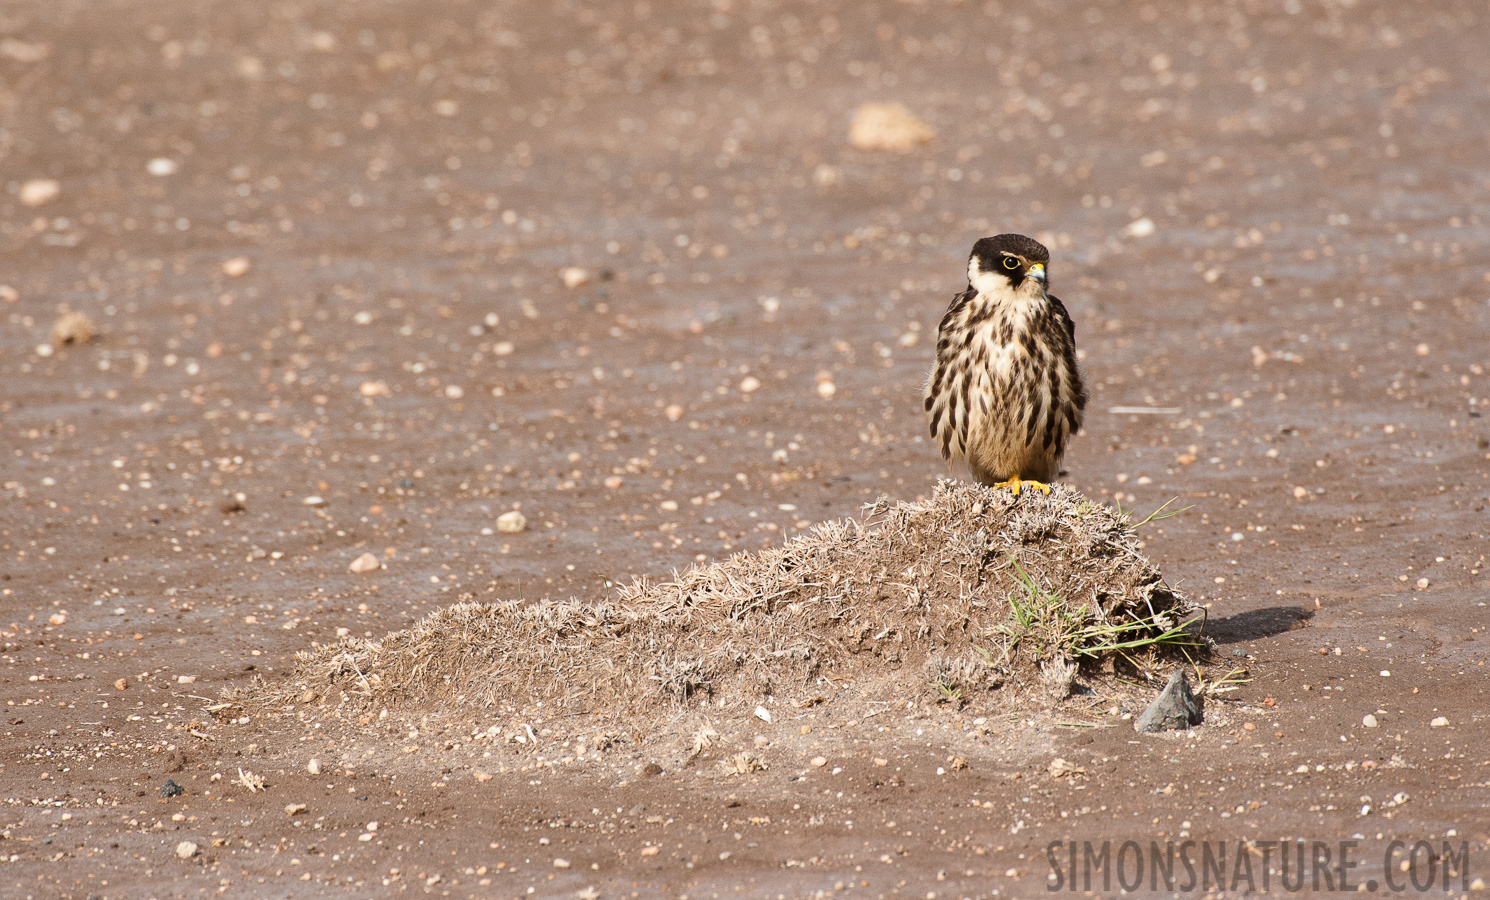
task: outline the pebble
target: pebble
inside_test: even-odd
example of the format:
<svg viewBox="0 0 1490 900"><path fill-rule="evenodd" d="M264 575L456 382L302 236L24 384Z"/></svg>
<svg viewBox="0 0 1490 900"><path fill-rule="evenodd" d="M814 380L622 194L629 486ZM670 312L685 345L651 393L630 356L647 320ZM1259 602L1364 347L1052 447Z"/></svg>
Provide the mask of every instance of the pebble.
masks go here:
<svg viewBox="0 0 1490 900"><path fill-rule="evenodd" d="M817 389L817 393L820 398L824 400L831 399L836 393L836 384L830 379L822 379L818 381Z"/></svg>
<svg viewBox="0 0 1490 900"><path fill-rule="evenodd" d="M175 160L165 157L157 157L150 160L147 164L146 168L148 173L155 176L160 177L168 176L176 173L179 169L179 165Z"/></svg>
<svg viewBox="0 0 1490 900"><path fill-rule="evenodd" d="M566 288L575 289L588 283L591 279L590 273L582 267L569 266L560 271L560 278Z"/></svg>
<svg viewBox="0 0 1490 900"><path fill-rule="evenodd" d="M1125 229L1125 234L1130 237L1141 238L1152 236L1156 231L1156 226L1152 219L1146 217L1142 217L1131 222Z"/></svg>
<svg viewBox="0 0 1490 900"><path fill-rule="evenodd" d="M192 841L181 841L176 847L175 852L178 857L182 859L192 859L198 852L198 845Z"/></svg>
<svg viewBox="0 0 1490 900"><path fill-rule="evenodd" d="M1368 714L1363 717L1362 723L1365 728L1374 728L1378 727L1378 721L1375 716L1371 714Z"/></svg>
<svg viewBox="0 0 1490 900"><path fill-rule="evenodd" d="M178 675L177 679L177 683L183 685L190 685L195 683L198 677L194 675Z"/></svg>
<svg viewBox="0 0 1490 900"><path fill-rule="evenodd" d="M763 706L759 705L754 709L754 715L759 719L769 724L772 720L770 711Z"/></svg>
<svg viewBox="0 0 1490 900"><path fill-rule="evenodd" d="M65 624L67 620L67 614L64 612L59 612L51 615L48 620L50 625L59 626Z"/></svg>
<svg viewBox="0 0 1490 900"><path fill-rule="evenodd" d="M302 501L303 506L318 507L326 505L326 502L321 496L306 496Z"/></svg>
<svg viewBox="0 0 1490 900"><path fill-rule="evenodd" d="M51 338L51 347L58 348L69 345L78 345L90 343L96 335L96 328L93 322L88 316L75 311L64 314L54 323Z"/></svg>
<svg viewBox="0 0 1490 900"><path fill-rule="evenodd" d="M555 858L553 861L553 867L559 869L566 869L570 868L572 864L568 859L562 858Z"/></svg>
<svg viewBox="0 0 1490 900"><path fill-rule="evenodd" d="M822 767L826 765L827 759L822 756L817 756L812 758L810 762L813 767Z"/></svg>
<svg viewBox="0 0 1490 900"><path fill-rule="evenodd" d="M1430 720L1430 727L1437 728L1449 726L1449 721L1446 717L1440 716Z"/></svg>
<svg viewBox="0 0 1490 900"><path fill-rule="evenodd" d="M739 390L743 393L749 394L754 392L759 389L762 385L759 379L754 376L747 376L739 383Z"/></svg>
<svg viewBox="0 0 1490 900"><path fill-rule="evenodd" d="M675 404L671 404L664 409L665 414L669 421L676 422L681 418L685 411L681 405Z"/></svg>
<svg viewBox="0 0 1490 900"><path fill-rule="evenodd" d="M239 256L225 261L222 265L222 270L224 274L230 277L239 277L247 273L251 267L251 263L248 258Z"/></svg>
<svg viewBox="0 0 1490 900"><path fill-rule="evenodd" d="M284 810L287 815L292 817L306 811L307 805L303 803L292 803L285 806Z"/></svg>
<svg viewBox="0 0 1490 900"><path fill-rule="evenodd" d="M311 758L307 765L307 772L312 775L319 775L322 770L322 764L318 758Z"/></svg>
<svg viewBox="0 0 1490 900"><path fill-rule="evenodd" d="M355 573L364 573L376 570L381 568L382 564L378 558L372 552L365 552L350 563L349 569Z"/></svg>
<svg viewBox="0 0 1490 900"><path fill-rule="evenodd" d="M513 510L499 516L496 521L498 531L505 533L520 533L526 529L527 521L525 516L519 511Z"/></svg>
<svg viewBox="0 0 1490 900"><path fill-rule="evenodd" d="M929 142L935 137L935 131L926 123L914 115L904 105L897 102L866 102L855 111L849 133L850 144L857 150L881 150L897 152L909 152L919 145Z"/></svg>
<svg viewBox="0 0 1490 900"><path fill-rule="evenodd" d="M35 207L43 205L57 198L60 194L60 183L53 179L31 179L22 183L19 189L17 197L24 206Z"/></svg>

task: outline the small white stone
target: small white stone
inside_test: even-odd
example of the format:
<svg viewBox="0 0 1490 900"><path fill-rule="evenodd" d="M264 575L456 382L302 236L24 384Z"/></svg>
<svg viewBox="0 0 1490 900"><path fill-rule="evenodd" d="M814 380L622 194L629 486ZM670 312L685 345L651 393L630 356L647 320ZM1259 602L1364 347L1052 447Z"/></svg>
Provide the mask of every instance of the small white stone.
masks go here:
<svg viewBox="0 0 1490 900"><path fill-rule="evenodd" d="M817 756L812 758L810 762L812 766L821 768L827 764L827 759L822 756Z"/></svg>
<svg viewBox="0 0 1490 900"><path fill-rule="evenodd" d="M935 131L925 122L915 116L903 105L897 102L866 102L856 110L850 127L849 142L855 149L868 151L885 150L905 153L935 138Z"/></svg>
<svg viewBox="0 0 1490 900"><path fill-rule="evenodd" d="M591 278L590 273L584 268L573 266L563 268L560 272L560 278L566 288L575 289L588 283Z"/></svg>
<svg viewBox="0 0 1490 900"><path fill-rule="evenodd" d="M754 715L759 719L769 724L772 720L770 711L763 706L759 705L754 709Z"/></svg>
<svg viewBox="0 0 1490 900"><path fill-rule="evenodd" d="M181 841L176 847L175 852L178 857L182 859L192 859L198 852L198 845L192 841Z"/></svg>
<svg viewBox="0 0 1490 900"><path fill-rule="evenodd" d="M458 385L451 384L446 386L444 390L445 396L449 399L461 399L464 395L463 388Z"/></svg>
<svg viewBox="0 0 1490 900"><path fill-rule="evenodd" d="M177 684L186 685L194 684L198 677L194 675L178 675L177 680Z"/></svg>
<svg viewBox="0 0 1490 900"><path fill-rule="evenodd" d="M832 380L826 379L818 382L817 389L817 393L820 398L824 400L831 399L836 393L836 385Z"/></svg>
<svg viewBox="0 0 1490 900"><path fill-rule="evenodd" d="M752 393L759 389L762 385L759 379L753 376L746 376L739 384L740 391L747 394Z"/></svg>
<svg viewBox="0 0 1490 900"><path fill-rule="evenodd" d="M567 869L571 867L571 863L568 859L562 858L555 858L553 861L553 867L559 869Z"/></svg>
<svg viewBox="0 0 1490 900"><path fill-rule="evenodd" d="M224 274L230 277L239 277L245 274L250 268L251 264L248 258L239 256L229 259L222 264L222 270Z"/></svg>
<svg viewBox="0 0 1490 900"><path fill-rule="evenodd" d="M1374 728L1378 727L1378 722L1375 716L1371 714L1368 714L1363 717L1362 723L1365 728Z"/></svg>
<svg viewBox="0 0 1490 900"><path fill-rule="evenodd" d="M168 176L176 173L179 169L179 165L175 160L165 157L157 157L150 160L147 164L146 168L148 173L155 176L160 177Z"/></svg>
<svg viewBox="0 0 1490 900"><path fill-rule="evenodd" d="M1142 217L1131 222L1125 229L1125 234L1131 237L1140 238L1151 236L1156 232L1156 226L1152 219L1146 217Z"/></svg>
<svg viewBox="0 0 1490 900"><path fill-rule="evenodd" d="M1439 715L1430 721L1430 727L1436 728L1445 727L1450 724L1448 718Z"/></svg>
<svg viewBox="0 0 1490 900"><path fill-rule="evenodd" d="M302 501L302 504L306 506L315 507L325 506L326 502L322 497L313 495L305 497Z"/></svg>
<svg viewBox="0 0 1490 900"><path fill-rule="evenodd" d="M381 568L382 564L378 558L370 552L365 552L354 560L348 568L355 573L364 573L374 571Z"/></svg>
<svg viewBox="0 0 1490 900"><path fill-rule="evenodd" d="M20 185L17 197L24 206L35 207L43 205L57 198L60 194L60 183L53 179L31 179L24 182Z"/></svg>
<svg viewBox="0 0 1490 900"><path fill-rule="evenodd" d="M311 758L307 765L307 772L312 775L319 775L322 770L321 761L317 758Z"/></svg>
<svg viewBox="0 0 1490 900"><path fill-rule="evenodd" d="M505 533L519 533L525 530L527 522L526 518L520 511L512 510L499 516L496 521L498 531Z"/></svg>

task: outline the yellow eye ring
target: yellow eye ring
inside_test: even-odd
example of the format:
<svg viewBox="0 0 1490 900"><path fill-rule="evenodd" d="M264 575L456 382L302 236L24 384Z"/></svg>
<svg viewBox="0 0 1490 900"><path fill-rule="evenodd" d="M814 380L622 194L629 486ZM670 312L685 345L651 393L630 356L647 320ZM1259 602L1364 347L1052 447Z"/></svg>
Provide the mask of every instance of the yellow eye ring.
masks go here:
<svg viewBox="0 0 1490 900"><path fill-rule="evenodd" d="M1003 263L1004 268L1011 270L1019 269L1019 261L1012 257L1005 257Z"/></svg>

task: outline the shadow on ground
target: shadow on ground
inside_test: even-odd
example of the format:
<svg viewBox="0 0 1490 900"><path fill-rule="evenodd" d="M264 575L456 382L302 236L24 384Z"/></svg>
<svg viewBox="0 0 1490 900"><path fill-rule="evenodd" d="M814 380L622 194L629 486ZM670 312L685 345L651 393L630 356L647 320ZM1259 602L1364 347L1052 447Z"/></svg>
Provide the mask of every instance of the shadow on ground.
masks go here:
<svg viewBox="0 0 1490 900"><path fill-rule="evenodd" d="M1296 607L1265 607L1214 620L1207 625L1206 633L1219 644L1230 644L1261 639L1303 627L1312 616L1314 611Z"/></svg>

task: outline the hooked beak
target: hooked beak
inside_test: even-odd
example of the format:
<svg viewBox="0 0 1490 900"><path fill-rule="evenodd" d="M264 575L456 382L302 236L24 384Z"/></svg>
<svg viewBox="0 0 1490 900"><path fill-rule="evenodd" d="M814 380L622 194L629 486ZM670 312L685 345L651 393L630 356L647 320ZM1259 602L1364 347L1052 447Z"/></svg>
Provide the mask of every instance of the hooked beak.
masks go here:
<svg viewBox="0 0 1490 900"><path fill-rule="evenodd" d="M1047 277L1044 264L1037 263L1030 266L1026 276L1043 284L1047 283Z"/></svg>

